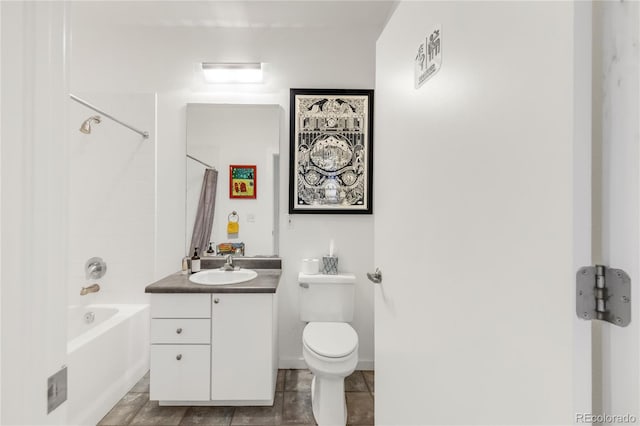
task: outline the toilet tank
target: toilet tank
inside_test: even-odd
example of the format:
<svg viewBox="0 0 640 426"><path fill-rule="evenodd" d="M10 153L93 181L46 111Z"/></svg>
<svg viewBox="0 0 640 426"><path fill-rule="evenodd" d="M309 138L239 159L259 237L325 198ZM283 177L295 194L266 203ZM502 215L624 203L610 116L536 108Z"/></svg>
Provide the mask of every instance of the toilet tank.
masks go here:
<svg viewBox="0 0 640 426"><path fill-rule="evenodd" d="M312 275L300 273L298 277L299 289L300 319L306 322L349 322L353 320L354 307L355 275L346 273L331 275L318 274Z"/></svg>

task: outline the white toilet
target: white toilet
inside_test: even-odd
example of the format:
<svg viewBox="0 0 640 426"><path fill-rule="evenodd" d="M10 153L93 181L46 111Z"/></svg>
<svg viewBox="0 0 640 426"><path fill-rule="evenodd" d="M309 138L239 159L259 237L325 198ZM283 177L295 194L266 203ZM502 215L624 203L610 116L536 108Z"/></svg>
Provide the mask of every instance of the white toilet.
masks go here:
<svg viewBox="0 0 640 426"><path fill-rule="evenodd" d="M337 426L346 424L347 416L344 388L344 379L355 370L358 359L358 336L354 329L347 323L353 320L355 280L354 274L322 275L311 275L300 273L298 278L300 289L300 319L308 323L303 330L303 358L314 376L311 387L313 413L318 426Z"/></svg>

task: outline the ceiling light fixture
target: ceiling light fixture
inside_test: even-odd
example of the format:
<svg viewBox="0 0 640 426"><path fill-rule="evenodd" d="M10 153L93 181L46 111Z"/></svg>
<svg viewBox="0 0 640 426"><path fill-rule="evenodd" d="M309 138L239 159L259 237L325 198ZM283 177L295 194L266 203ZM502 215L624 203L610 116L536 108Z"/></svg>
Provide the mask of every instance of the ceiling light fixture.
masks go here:
<svg viewBox="0 0 640 426"><path fill-rule="evenodd" d="M210 83L259 83L263 81L262 63L212 63L202 62L202 69L206 81Z"/></svg>

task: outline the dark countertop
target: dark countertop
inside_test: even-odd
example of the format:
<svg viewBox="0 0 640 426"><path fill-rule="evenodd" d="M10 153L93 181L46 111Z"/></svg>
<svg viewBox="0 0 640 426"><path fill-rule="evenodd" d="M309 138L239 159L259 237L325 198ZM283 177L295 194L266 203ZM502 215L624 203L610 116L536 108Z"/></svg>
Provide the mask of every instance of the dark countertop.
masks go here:
<svg viewBox="0 0 640 426"><path fill-rule="evenodd" d="M189 275L184 275L180 272L175 273L147 286L144 291L147 293L276 293L281 274L281 269L254 269L259 275L252 280L241 283L226 285L205 285L192 283L189 279Z"/></svg>

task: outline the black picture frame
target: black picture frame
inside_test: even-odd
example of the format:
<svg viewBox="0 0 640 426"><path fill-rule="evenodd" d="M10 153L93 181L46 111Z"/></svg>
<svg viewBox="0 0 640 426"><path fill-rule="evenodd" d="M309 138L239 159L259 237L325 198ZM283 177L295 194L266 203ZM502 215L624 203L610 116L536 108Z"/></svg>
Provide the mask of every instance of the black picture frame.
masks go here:
<svg viewBox="0 0 640 426"><path fill-rule="evenodd" d="M373 214L373 115L374 91L365 89L290 89L289 214Z"/></svg>

